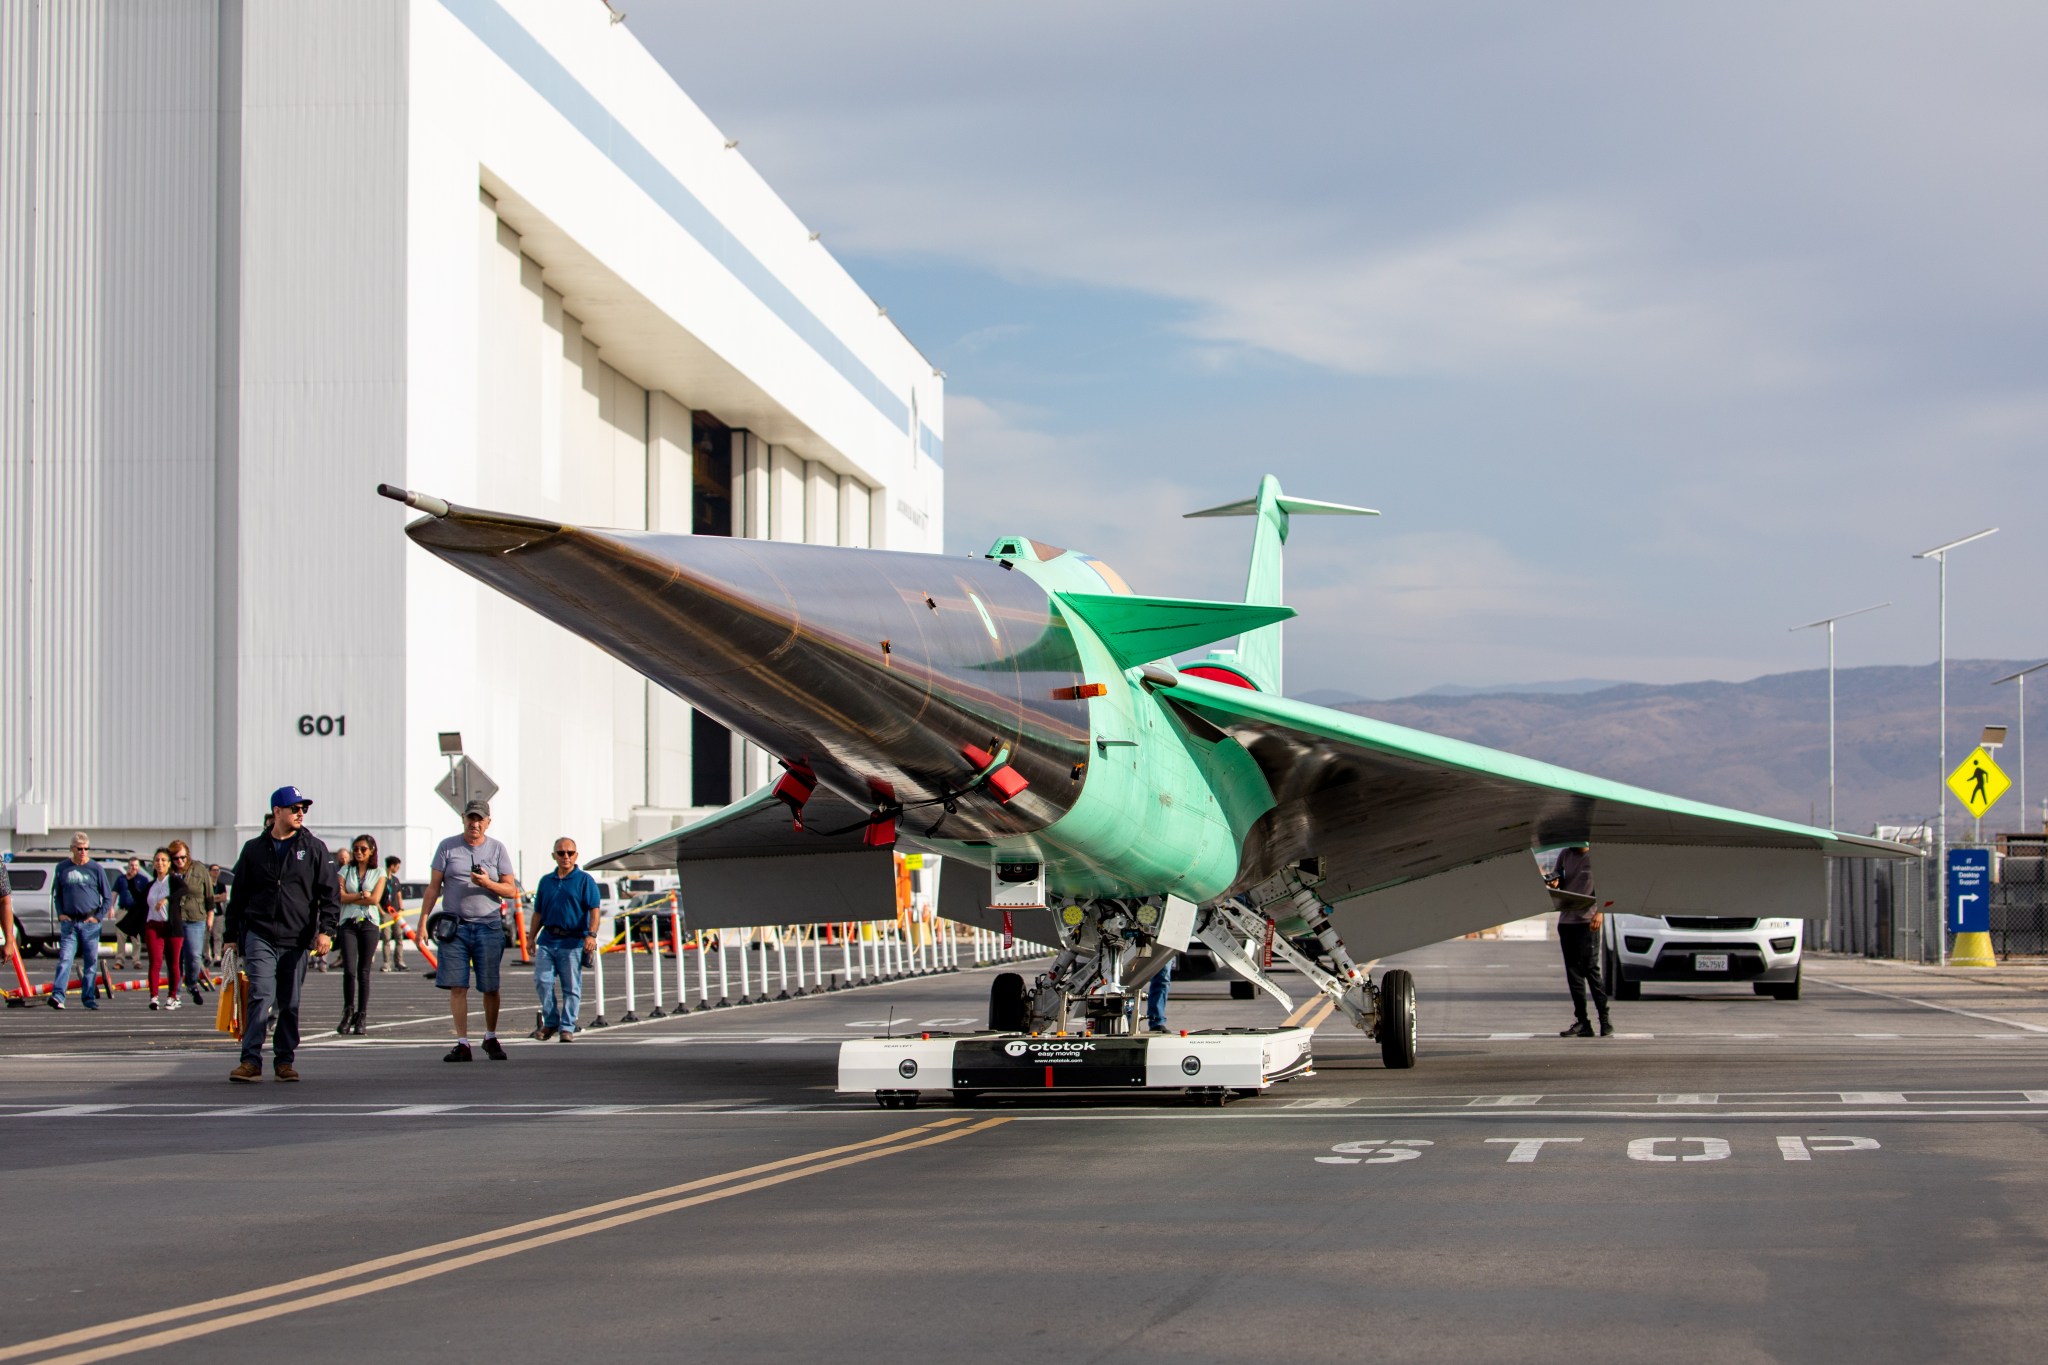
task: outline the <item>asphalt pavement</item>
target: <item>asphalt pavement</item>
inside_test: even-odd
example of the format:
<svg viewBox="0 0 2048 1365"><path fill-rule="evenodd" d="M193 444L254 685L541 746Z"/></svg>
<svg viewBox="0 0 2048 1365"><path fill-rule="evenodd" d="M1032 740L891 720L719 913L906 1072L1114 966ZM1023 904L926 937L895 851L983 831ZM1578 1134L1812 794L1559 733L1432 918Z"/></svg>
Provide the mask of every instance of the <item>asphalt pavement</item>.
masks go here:
<svg viewBox="0 0 2048 1365"><path fill-rule="evenodd" d="M782 1359L799 1353L853 1360L1262 1360L1320 1352L1440 1360L2032 1360L2048 1323L2048 970L1953 973L1812 957L1801 1002L1772 1002L1741 987L1658 988L1616 1010L1617 1038L1559 1039L1569 1015L1554 943L1456 941L1396 959L1419 978L1421 1062L1397 1073L1340 1020L1319 1029L1316 1072L1219 1111L1151 1096L891 1110L833 1091L836 1043L880 1030L973 1028L985 1015L989 968L626 1024L614 972L608 1026L568 1046L509 1037L510 1061L446 1065L445 998L416 974L377 976L367 1038L338 1038L339 976L310 975L302 1084L229 1085L235 1044L211 1032L211 1010L150 1013L130 994L95 1013L34 1007L0 1012L0 1207L11 1226L0 1360L189 1359ZM1222 977L1177 981L1171 1019L1178 1028L1278 1023L1276 1002L1230 1000ZM530 976L508 974L506 1034L532 1027Z"/></svg>

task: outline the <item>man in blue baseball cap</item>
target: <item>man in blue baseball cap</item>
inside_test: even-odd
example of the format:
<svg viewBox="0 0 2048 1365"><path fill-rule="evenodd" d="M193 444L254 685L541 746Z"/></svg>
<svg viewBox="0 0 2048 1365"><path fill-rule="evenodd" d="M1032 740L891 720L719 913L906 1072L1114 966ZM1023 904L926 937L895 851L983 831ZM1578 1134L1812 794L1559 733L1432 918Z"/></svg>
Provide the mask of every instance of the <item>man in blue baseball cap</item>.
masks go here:
<svg viewBox="0 0 2048 1365"><path fill-rule="evenodd" d="M232 1081L250 1083L261 1080L265 1032L273 1031L274 1075L279 1082L300 1079L293 1063L300 1036L298 1003L309 950L326 954L338 927L339 881L325 844L303 827L312 800L289 784L273 791L267 827L244 845L234 867L226 914L224 942L237 947L250 982L249 1001L241 1042L241 1063L229 1074Z"/></svg>

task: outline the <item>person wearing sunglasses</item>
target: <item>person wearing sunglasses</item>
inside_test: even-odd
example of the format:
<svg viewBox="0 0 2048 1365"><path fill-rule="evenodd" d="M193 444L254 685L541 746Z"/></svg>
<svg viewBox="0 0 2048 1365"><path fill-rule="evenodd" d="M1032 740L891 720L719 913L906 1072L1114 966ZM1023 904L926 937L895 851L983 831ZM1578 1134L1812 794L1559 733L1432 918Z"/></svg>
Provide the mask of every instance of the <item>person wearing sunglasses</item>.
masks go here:
<svg viewBox="0 0 2048 1365"><path fill-rule="evenodd" d="M554 874L542 877L535 891L534 979L542 1014L541 1024L530 1036L542 1041L559 1036L562 1043L574 1040L580 1011L582 964L585 952L596 952L601 897L595 880L577 866L578 852L574 839L559 837L553 847ZM559 985L560 1003L555 999Z"/></svg>
<svg viewBox="0 0 2048 1365"><path fill-rule="evenodd" d="M214 884L208 866L195 862L185 841L173 839L167 847L175 876L180 879L181 891L171 909L172 930L182 939L182 951L178 956L184 989L190 994L193 1004L201 1007L207 1002L203 989L208 984L204 963L207 933L212 914ZM171 994L175 1004L177 988L174 983Z"/></svg>
<svg viewBox="0 0 2048 1365"><path fill-rule="evenodd" d="M442 1060L456 1064L473 1060L468 1040L468 998L472 975L483 1002L484 1024L483 1053L492 1060L508 1060L496 1031L500 1007L500 966L508 941L501 902L520 898L509 850L489 834L490 808L485 799L473 798L465 803L462 834L441 841L431 862L431 873L420 911L421 933L434 937L439 956L434 983L448 992L455 1044ZM435 905L446 894L445 924L434 930Z"/></svg>
<svg viewBox="0 0 2048 1365"><path fill-rule="evenodd" d="M334 864L324 843L303 826L312 801L290 784L273 791L267 826L244 845L234 867L226 913L225 942L238 949L249 980L249 1000L241 1042L241 1059L229 1079L243 1083L261 1081L264 1038L274 1023L273 1074L281 1083L300 1080L293 1062L300 1039L300 998L309 952L328 953L338 926L339 889Z"/></svg>
<svg viewBox="0 0 2048 1365"><path fill-rule="evenodd" d="M344 1012L336 1033L363 1035L372 967L375 960L386 878L378 865L378 847L372 834L358 834L351 847L351 856L340 872L340 944L342 956Z"/></svg>

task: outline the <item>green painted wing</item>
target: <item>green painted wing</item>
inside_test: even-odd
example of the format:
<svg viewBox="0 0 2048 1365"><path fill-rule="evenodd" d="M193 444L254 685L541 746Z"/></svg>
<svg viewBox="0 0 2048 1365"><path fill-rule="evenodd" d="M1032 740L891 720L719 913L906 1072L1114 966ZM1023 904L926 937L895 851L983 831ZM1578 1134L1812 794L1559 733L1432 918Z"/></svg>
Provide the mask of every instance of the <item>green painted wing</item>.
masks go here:
<svg viewBox="0 0 2048 1365"><path fill-rule="evenodd" d="M1399 884L1514 852L1585 840L1593 843L1814 850L1832 856L1897 858L1919 856L1908 846L1788 822L1651 791L1480 746L1360 716L1184 676L1163 697L1232 735L1260 764L1279 804L1260 822L1277 858L1322 856L1332 899Z"/></svg>
<svg viewBox="0 0 2048 1365"><path fill-rule="evenodd" d="M1075 614L1101 639L1122 668L1132 668L1294 617L1294 609L1278 605L1144 597L1132 595L1059 592L1056 599Z"/></svg>

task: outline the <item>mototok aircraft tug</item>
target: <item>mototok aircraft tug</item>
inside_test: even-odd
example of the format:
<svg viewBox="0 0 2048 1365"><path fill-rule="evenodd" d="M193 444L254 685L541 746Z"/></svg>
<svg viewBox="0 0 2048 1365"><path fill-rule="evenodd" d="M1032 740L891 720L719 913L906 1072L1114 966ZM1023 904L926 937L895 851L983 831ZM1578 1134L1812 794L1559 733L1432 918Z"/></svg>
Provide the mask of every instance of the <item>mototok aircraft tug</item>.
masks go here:
<svg viewBox="0 0 2048 1365"><path fill-rule="evenodd" d="M1377 1044L1388 1068L1413 1067L1417 1054L1415 982L1403 969L1369 973L1372 960L1551 908L1533 852L1589 840L1604 902L1625 913L1804 915L1820 902L1826 856L1914 857L1907 847L1693 802L1281 696L1282 549L1296 516L1377 516L1366 509L1289 497L1269 475L1252 498L1188 515L1255 519L1248 585L1241 603L1138 595L1102 560L1020 536L1002 537L979 559L578 526L458 506L384 484L378 492L426 513L406 528L415 543L593 643L780 759L781 778L707 818L591 864L675 870L692 928L886 918L894 913L894 851L941 855L940 914L1058 946L1044 971L995 977L984 1034L852 1040L842 1050L839 1087L905 1106L927 1093L1163 1089L1225 1100L1309 1068L1307 1028L1134 1035L1132 998L1177 953L1198 940L1234 971L1291 1008L1269 967L1283 960ZM1198 663L1175 666L1173 656L1231 640Z"/></svg>

